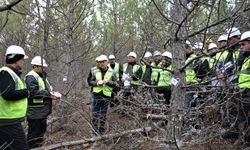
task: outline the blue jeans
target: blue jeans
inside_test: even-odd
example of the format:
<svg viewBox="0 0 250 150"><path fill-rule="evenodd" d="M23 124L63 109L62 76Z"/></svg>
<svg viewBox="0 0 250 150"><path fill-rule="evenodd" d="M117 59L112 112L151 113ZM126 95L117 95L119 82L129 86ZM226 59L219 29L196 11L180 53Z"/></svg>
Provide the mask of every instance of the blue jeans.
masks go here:
<svg viewBox="0 0 250 150"><path fill-rule="evenodd" d="M186 93L184 103L184 107L186 108L190 108L191 106L191 104L194 98L193 99L194 93Z"/></svg>
<svg viewBox="0 0 250 150"><path fill-rule="evenodd" d="M100 134L104 134L105 132L105 127L106 115L109 103L109 100L106 98L98 95L98 96L94 94L93 93L92 109L91 107L92 115L92 123L93 127L97 133L98 132Z"/></svg>

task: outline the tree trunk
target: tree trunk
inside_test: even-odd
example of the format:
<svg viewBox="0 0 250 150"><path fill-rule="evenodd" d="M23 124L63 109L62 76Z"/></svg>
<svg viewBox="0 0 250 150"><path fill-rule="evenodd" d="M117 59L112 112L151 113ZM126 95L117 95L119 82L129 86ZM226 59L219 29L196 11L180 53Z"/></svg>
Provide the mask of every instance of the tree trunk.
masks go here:
<svg viewBox="0 0 250 150"><path fill-rule="evenodd" d="M174 20L179 24L172 24L174 25L170 29L170 32L172 36L171 42L172 42L171 48L172 46L172 55L173 53L172 65L174 70L174 74L173 76L177 81L178 79L178 83L172 87L171 103L172 113L172 120L171 118L172 124L171 122L172 135L174 139L180 135L182 126L183 107L185 95L185 90L186 89L182 88L186 84L185 77L185 73L180 71L181 69L185 64L185 53L184 55L185 38L186 34L185 23L181 24L181 23L187 14L185 8L182 7L182 5L187 6L187 1L185 0L180 0L178 1L174 1L174 3L171 12L172 20Z"/></svg>

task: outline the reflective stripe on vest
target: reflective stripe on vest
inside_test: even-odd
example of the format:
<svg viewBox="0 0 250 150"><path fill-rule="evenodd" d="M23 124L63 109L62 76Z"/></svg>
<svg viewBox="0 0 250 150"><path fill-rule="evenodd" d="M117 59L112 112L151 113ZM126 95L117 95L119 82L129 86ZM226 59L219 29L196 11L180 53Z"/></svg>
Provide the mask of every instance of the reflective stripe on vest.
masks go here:
<svg viewBox="0 0 250 150"><path fill-rule="evenodd" d="M27 109L27 98L25 98L18 100L13 100L9 101L5 100L1 95L0 97L0 119L13 119L25 117ZM0 73L2 71L7 71L11 76L15 83L15 89L18 90L25 89L25 86L23 82L22 81L13 70L7 67L3 67L0 69Z"/></svg>
<svg viewBox="0 0 250 150"><path fill-rule="evenodd" d="M242 88L250 88L250 81L247 80L250 80L250 59L248 58L243 64L240 72L239 79L239 87Z"/></svg>
<svg viewBox="0 0 250 150"><path fill-rule="evenodd" d="M140 66L136 64L132 67L134 68L132 70L133 74L134 74L139 70ZM127 68L128 67L128 63L124 63L126 64L123 64L123 74L126 74ZM138 84L139 83L139 79L138 81L133 81L132 79L131 83L134 84Z"/></svg>
<svg viewBox="0 0 250 150"><path fill-rule="evenodd" d="M32 70L32 71L29 72L26 76L26 77L30 75L34 77L38 83L39 90L45 90L45 84L43 80L36 72ZM43 98L38 98L40 99L33 99L33 103L35 104L43 104L44 100L43 102ZM42 106L44 105L40 105Z"/></svg>
<svg viewBox="0 0 250 150"><path fill-rule="evenodd" d="M112 88L108 86L105 84L106 85L98 86L94 86L93 88L93 92L96 93L100 93L102 91L105 96L110 97L111 97L112 93ZM111 80L113 75L114 75L114 71L113 70L109 68L107 72L106 72L104 76L104 80L109 81L107 80ZM100 70L98 69L95 73L95 77L97 81L102 80L102 74Z"/></svg>
<svg viewBox="0 0 250 150"><path fill-rule="evenodd" d="M150 65L153 66L152 69L151 77L151 81L157 83L159 72L162 70L159 68L153 68L156 67L161 67L162 63L160 63L156 66L154 62Z"/></svg>
<svg viewBox="0 0 250 150"><path fill-rule="evenodd" d="M168 71L166 70L162 70L162 68L159 74L160 74L160 75L158 83L158 86L167 86L171 85L172 74ZM172 70L172 66L170 65L171 66L167 67L168 70Z"/></svg>
<svg viewBox="0 0 250 150"><path fill-rule="evenodd" d="M193 62L190 64L189 65L185 70L186 78L186 82L189 83L197 83L198 82L196 76L196 75L193 68ZM192 55L186 60L185 64L187 64L193 59L197 56L194 55Z"/></svg>
<svg viewBox="0 0 250 150"><path fill-rule="evenodd" d="M115 66L113 70L115 75L116 79L119 80L119 72L120 64L119 63L115 63ZM110 67L110 64L107 65Z"/></svg>

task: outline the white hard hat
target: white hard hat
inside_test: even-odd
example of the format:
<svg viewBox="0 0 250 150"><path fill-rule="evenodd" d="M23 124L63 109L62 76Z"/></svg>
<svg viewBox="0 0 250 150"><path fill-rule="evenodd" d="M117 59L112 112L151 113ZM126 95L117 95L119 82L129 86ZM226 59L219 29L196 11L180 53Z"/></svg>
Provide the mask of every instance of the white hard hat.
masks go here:
<svg viewBox="0 0 250 150"><path fill-rule="evenodd" d="M172 54L170 52L166 51L161 55L167 57L171 59L172 59Z"/></svg>
<svg viewBox="0 0 250 150"><path fill-rule="evenodd" d="M210 43L208 47L208 50L215 48L217 48L217 45L214 43Z"/></svg>
<svg viewBox="0 0 250 150"><path fill-rule="evenodd" d="M188 45L191 45L191 42L187 40L186 41L185 43Z"/></svg>
<svg viewBox="0 0 250 150"><path fill-rule="evenodd" d="M234 27L232 28L231 28L227 30L228 38L230 38L234 36L240 36L241 34L240 30L238 28Z"/></svg>
<svg viewBox="0 0 250 150"><path fill-rule="evenodd" d="M115 56L113 55L109 55L109 59L115 59Z"/></svg>
<svg viewBox="0 0 250 150"><path fill-rule="evenodd" d="M194 49L202 49L203 47L203 43L199 42L196 42L193 48Z"/></svg>
<svg viewBox="0 0 250 150"><path fill-rule="evenodd" d="M25 53L23 48L19 46L15 45L12 45L7 48L5 56L7 56L9 54L20 54L24 55L24 59L27 59L28 57Z"/></svg>
<svg viewBox="0 0 250 150"><path fill-rule="evenodd" d="M162 53L159 51L155 51L154 54L154 56L160 56Z"/></svg>
<svg viewBox="0 0 250 150"><path fill-rule="evenodd" d="M106 55L101 55L98 57L98 61L108 61L108 59Z"/></svg>
<svg viewBox="0 0 250 150"><path fill-rule="evenodd" d="M144 56L144 58L148 58L152 56L152 53L150 52L146 52Z"/></svg>
<svg viewBox="0 0 250 150"><path fill-rule="evenodd" d="M219 42L222 41L227 41L228 37L228 35L226 34L224 34L220 36L217 41Z"/></svg>
<svg viewBox="0 0 250 150"><path fill-rule="evenodd" d="M96 57L95 61L99 61L99 57L100 56Z"/></svg>
<svg viewBox="0 0 250 150"><path fill-rule="evenodd" d="M244 32L241 36L241 37L240 41L249 40L250 40L250 31L248 31Z"/></svg>
<svg viewBox="0 0 250 150"><path fill-rule="evenodd" d="M32 65L36 65L46 67L48 67L48 65L44 59L43 60L41 56L36 56L32 59L31 63Z"/></svg>
<svg viewBox="0 0 250 150"><path fill-rule="evenodd" d="M131 52L126 56L131 56L135 58L137 58L137 56L135 52Z"/></svg>

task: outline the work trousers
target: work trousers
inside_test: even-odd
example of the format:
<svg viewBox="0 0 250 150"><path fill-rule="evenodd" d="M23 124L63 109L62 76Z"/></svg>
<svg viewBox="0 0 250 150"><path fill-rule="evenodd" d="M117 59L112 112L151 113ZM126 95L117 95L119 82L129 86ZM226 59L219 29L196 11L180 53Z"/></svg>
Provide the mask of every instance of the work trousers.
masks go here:
<svg viewBox="0 0 250 150"><path fill-rule="evenodd" d="M107 111L109 104L109 100L106 98L102 96L98 95L93 95L92 110L92 123L93 127L97 133L102 135L103 134L104 134L106 130L105 127L106 117Z"/></svg>
<svg viewBox="0 0 250 150"><path fill-rule="evenodd" d="M2 126L0 126L0 149L9 150L29 150L25 135L23 128L20 122L17 124Z"/></svg>
<svg viewBox="0 0 250 150"><path fill-rule="evenodd" d="M46 131L47 125L47 118L42 118L44 119L27 119L28 123L28 134L27 136L29 148L34 148L41 147L43 145L44 139L44 135Z"/></svg>

